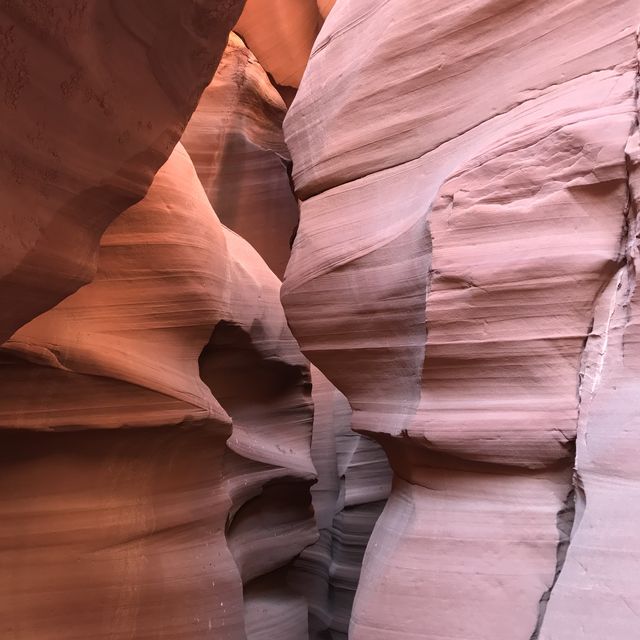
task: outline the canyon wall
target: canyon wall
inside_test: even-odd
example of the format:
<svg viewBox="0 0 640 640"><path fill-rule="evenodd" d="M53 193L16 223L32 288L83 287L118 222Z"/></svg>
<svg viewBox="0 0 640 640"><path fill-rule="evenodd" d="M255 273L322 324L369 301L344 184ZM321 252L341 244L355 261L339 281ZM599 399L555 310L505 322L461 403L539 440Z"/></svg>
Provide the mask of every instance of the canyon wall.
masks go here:
<svg viewBox="0 0 640 640"><path fill-rule="evenodd" d="M62 3L56 8L8 5L2 9L5 96L3 121L5 266L0 282L5 303L2 317L0 439L3 472L0 476L0 603L2 638L61 640L72 638L227 638L231 640L298 640L347 626L364 548L388 488L386 463L379 449L349 430L350 412L345 399L317 372L313 401L310 369L288 327L280 301L280 286L299 216L290 181L291 162L282 131L283 118L328 5L303 12L291 24L285 2L280 8L277 38L264 38L260 6L250 2L237 25L256 46L268 70L231 29L244 3L166 2L158 3ZM304 550L314 558L344 510L364 505L364 512L340 531L359 531L340 564L344 576L339 606L327 597L334 556L329 550L309 564L297 559ZM315 462L349 479L349 486L318 505ZM365 467L377 466L382 479L373 490L356 465L364 445ZM273 42L283 44L286 54L272 57ZM280 76L279 68L296 63L292 76ZM323 484L340 482L322 471ZM321 539L316 520L324 513ZM335 451L340 437L349 444Z"/></svg>
<svg viewBox="0 0 640 640"><path fill-rule="evenodd" d="M3 3L0 9L0 183L1 201L0 310L0 636L9 640L134 639L321 640L459 639L478 640L635 640L640 634L634 559L638 553L637 466L637 292L639 170L637 2L630 0L453 0L236 0L64 1L56 3Z"/></svg>
<svg viewBox="0 0 640 640"><path fill-rule="evenodd" d="M638 552L634 500L635 415L634 318L636 245L638 70L636 31L640 10L636 2L511 2L337 2L320 33L285 126L296 192L301 200L300 223L281 294L290 325L305 354L346 397L353 410L352 427L382 444L394 471L393 490L367 548L349 632L351 640L402 638L482 638L503 639L636 638L640 631L634 600L637 586L628 562Z"/></svg>
<svg viewBox="0 0 640 640"><path fill-rule="evenodd" d="M92 279L96 266L97 247L102 233L115 217L144 196L155 174L173 149L205 86L210 82L224 49L228 32L241 12L242 0L209 3L202 0L160 0L153 4L120 0L109 2L63 0L56 3L4 2L0 8L0 95L0 190L2 194L2 233L0 257L0 296L4 302L0 316L0 341Z"/></svg>

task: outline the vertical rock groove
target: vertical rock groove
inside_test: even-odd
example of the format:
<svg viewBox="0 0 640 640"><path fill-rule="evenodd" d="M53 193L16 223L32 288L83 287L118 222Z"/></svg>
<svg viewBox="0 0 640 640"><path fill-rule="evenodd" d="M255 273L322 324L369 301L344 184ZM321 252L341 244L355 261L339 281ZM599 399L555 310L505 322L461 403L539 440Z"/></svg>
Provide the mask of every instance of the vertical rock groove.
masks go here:
<svg viewBox="0 0 640 640"><path fill-rule="evenodd" d="M624 572L629 561L639 553L633 537L637 529L636 498L633 484L637 467L629 458L638 454L636 404L638 380L636 327L637 318L638 200L638 56L637 41L634 86L635 109L624 151L626 196L623 213L625 221L620 250L619 268L602 295L596 310L593 334L589 341L583 379L577 443L576 486L579 490L578 511L565 563L551 597L540 635L543 640L565 640L574 637L576 625L581 629L581 637L589 640L604 637L635 637L640 630L637 614L632 604L637 595L637 587ZM579 594L586 608L578 610L572 601Z"/></svg>
<svg viewBox="0 0 640 640"><path fill-rule="evenodd" d="M546 591L541 596L538 607L538 615L535 628L529 640L538 640L546 611L547 605L565 562L571 534L575 519L576 503L575 491L572 487L569 492L562 508L557 515L556 524L558 531L558 541L556 553L556 567L552 582Z"/></svg>

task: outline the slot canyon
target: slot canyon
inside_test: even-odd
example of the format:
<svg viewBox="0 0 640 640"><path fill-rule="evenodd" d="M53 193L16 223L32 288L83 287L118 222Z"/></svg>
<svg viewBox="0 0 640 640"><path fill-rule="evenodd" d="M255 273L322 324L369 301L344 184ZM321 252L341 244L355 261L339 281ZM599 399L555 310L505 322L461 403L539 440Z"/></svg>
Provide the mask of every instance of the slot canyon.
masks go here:
<svg viewBox="0 0 640 640"><path fill-rule="evenodd" d="M640 0L0 0L0 640L640 640L640 630L640 444L640 131Z"/></svg>

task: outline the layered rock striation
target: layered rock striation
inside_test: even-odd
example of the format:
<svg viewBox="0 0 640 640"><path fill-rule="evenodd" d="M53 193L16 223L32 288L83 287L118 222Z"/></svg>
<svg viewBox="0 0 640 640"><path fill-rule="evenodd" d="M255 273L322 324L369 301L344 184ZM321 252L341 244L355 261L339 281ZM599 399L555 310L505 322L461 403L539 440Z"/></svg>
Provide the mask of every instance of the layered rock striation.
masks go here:
<svg viewBox="0 0 640 640"><path fill-rule="evenodd" d="M2 634L12 638L201 637L298 640L309 635L309 606L318 611L317 594L299 588L310 573L291 566L296 556L319 539L309 488L317 479L310 448L311 428L331 435L324 449L318 435L314 456L335 456L333 425L314 420L309 368L288 328L278 295L282 276L299 214L289 179L290 161L281 130L286 105L272 81L242 40L232 33L223 56L224 41L243 4L231 2L210 8L198 3L163 2L153 9L125 4L62 6L49 12L33 7L5 7L7 185L7 274L0 284L20 302L6 310L1 358L3 387L0 432L4 460L0 575ZM316 6L300 43L294 41L307 13L293 25L281 21L289 49L287 65L309 47L328 8ZM350 570L344 628L357 578L358 560ZM368 520L355 552L361 556L373 521ZM271 72L278 59L257 45ZM330 508L338 517L345 499L336 497ZM239 24L250 24L255 7L248 7ZM198 109L182 132L204 88ZM106 55L117 42L118 56ZM219 73L209 82L221 57Z"/></svg>
<svg viewBox="0 0 640 640"><path fill-rule="evenodd" d="M119 2L5 3L0 8L0 185L3 195L0 270L0 459L0 636L15 640L162 638L250 640L378 640L464 638L470 640L620 640L640 635L633 561L637 554L637 291L639 177L637 4L629 0L418 2L395 0L246 0L139 3Z"/></svg>
<svg viewBox="0 0 640 640"><path fill-rule="evenodd" d="M633 549L632 519L620 524L596 505L614 508L611 493L621 482L595 480L627 455L610 440L599 461L588 448L589 432L610 424L611 396L604 376L617 364L614 335L632 335L627 310L634 286L611 284L630 271L634 245L629 234L630 169L637 118L637 7L632 2L581 2L401 3L337 3L326 21L285 124L297 195L302 199L300 224L281 295L291 327L305 354L347 398L353 410L353 428L381 442L395 474L391 495L368 546L350 628L350 638L570 638L579 626L587 638L604 638L605 602L615 601L617 637L634 637L636 621L624 602L625 587L607 590L614 571L605 560L619 548ZM589 577L579 554L594 553L594 573ZM581 505L568 548L576 489ZM585 607L578 594L593 591L593 606ZM619 535L620 545L603 542ZM595 605L598 591L609 594ZM633 338L624 340L628 355Z"/></svg>
<svg viewBox="0 0 640 640"><path fill-rule="evenodd" d="M221 225L211 207L186 150L179 144L154 181L146 197L111 224L102 238L95 280L22 328L3 346L2 450L9 470L2 478L5 497L17 485L16 499L3 501L2 593L3 633L15 638L123 637L140 636L260 638L269 633L293 640L307 635L307 607L303 599L288 592L283 576L272 575L318 538L308 489L316 474L309 452L312 421L308 367L289 331L279 301L279 281L248 243ZM264 623L264 615L273 617L271 631ZM257 607L262 623L252 622Z"/></svg>
<svg viewBox="0 0 640 640"><path fill-rule="evenodd" d="M191 157L211 203L222 222L251 243L278 277L282 278L289 256L291 239L298 221L298 205L291 188L289 176L290 160L282 130L286 106L259 62L238 36L232 33L215 77L203 94L199 104L183 134L181 140Z"/></svg>
<svg viewBox="0 0 640 640"><path fill-rule="evenodd" d="M2 451L12 464L2 480L16 485L17 501L3 500L2 603L3 634L17 638L40 638L157 636L166 632L179 639L207 633L231 639L244 637L240 573L225 542L225 527L231 503L223 470L226 440L231 433L231 420L198 375L198 358L216 324L228 314L227 249L224 234L211 209L186 152L179 146L157 175L145 199L118 217L102 238L95 280L22 328L3 347ZM8 485L2 495L11 496Z"/></svg>
<svg viewBox="0 0 640 640"><path fill-rule="evenodd" d="M227 34L242 10L243 0L231 0L211 5L200 0L162 0L153 4L122 1L109 2L64 0L56 3L4 2L0 8L0 191L2 195L2 231L0 243L0 296L4 302L0 316L0 343L17 329L94 278L99 239L107 226L122 212L144 196L157 170L167 159L216 68L226 44Z"/></svg>

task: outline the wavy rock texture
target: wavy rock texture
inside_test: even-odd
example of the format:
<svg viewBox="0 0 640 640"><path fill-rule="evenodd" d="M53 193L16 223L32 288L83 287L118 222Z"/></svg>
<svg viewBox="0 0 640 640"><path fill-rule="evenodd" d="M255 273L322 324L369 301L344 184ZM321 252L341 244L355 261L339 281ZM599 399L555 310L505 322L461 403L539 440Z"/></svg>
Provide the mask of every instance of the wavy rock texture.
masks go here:
<svg viewBox="0 0 640 640"><path fill-rule="evenodd" d="M295 639L306 635L306 604L260 583L255 589L251 581L285 564L318 536L309 506L309 484L316 476L310 456L311 405L307 386L308 369L287 327L278 297L280 283L250 246L219 224L186 151L179 144L155 179L146 197L119 217L102 237L97 279L19 330L2 348L3 399L0 415L3 463L2 496L16 496L2 501L0 598L3 638L49 638L210 637L236 639L264 637L263 607L273 617L276 637ZM236 425L200 377L201 366L204 380L216 391Z"/></svg>
<svg viewBox="0 0 640 640"><path fill-rule="evenodd" d="M318 475L318 482L312 488L313 504L320 535L318 542L302 552L288 581L299 592L303 593L309 603L309 638L314 640L323 638L346 639L355 592L359 581L363 555L375 523L383 508L390 490L390 471L382 449L373 441L351 431L351 411L345 397L316 369L312 367L314 414L312 447L311 452Z"/></svg>
<svg viewBox="0 0 640 640"><path fill-rule="evenodd" d="M344 397L316 370L314 380L313 456L316 468L322 468L319 485L311 490L321 539L304 552L291 571L277 569L273 576L261 577L268 569L242 576L253 581L245 590L245 598L256 588L259 615L271 621L247 631L251 637L302 637L302 619L306 631L307 604L291 592L304 594L310 607L309 636L315 638L330 630L334 637L345 637L365 546L389 492L389 469L381 449L373 442L350 431L350 410ZM289 159L281 128L287 107L255 57L233 33L215 77L205 92L181 139L190 154L210 200L222 222L251 243L279 277L283 274L289 255L289 242L299 218L287 171ZM257 452L248 445L263 430L262 447L281 446L289 418L285 417L286 405L278 399L280 415L268 406L284 391L270 384L267 378L285 375L287 358L277 367L269 361L279 355L261 355L260 349L250 353L250 345L260 345L260 336L251 337L250 327L260 321L248 316L243 329L238 326L219 326L201 360L201 374L235 422L231 449L252 460ZM232 524L231 549L238 549L241 565L245 566L244 554L249 552L264 562L264 552L274 554L267 565L276 567L283 563L276 552L259 542L261 523L253 516L248 516L242 530ZM264 275L261 280L272 283L268 295L252 281L238 289L262 300L269 315L282 319L278 279ZM236 483L247 482L253 492L265 482L266 471L261 464L252 469L235 458L229 466ZM268 512L291 510L279 503L276 494L264 495L247 504L246 511L261 510L264 525L271 528ZM288 503L299 501L301 523L309 500L306 486L295 493L290 485ZM284 557L289 560L295 545L282 530ZM289 333L279 341L292 355L299 352ZM275 460L281 471L272 470L273 483L291 464ZM303 539L309 545L315 538L307 519ZM300 376L288 363L293 386ZM252 393L241 389L245 380L251 380ZM248 257L238 265L257 264L255 257ZM246 539L243 549L235 546L235 537ZM230 389L230 371L236 371L234 389ZM312 477L308 467L297 471L308 479ZM247 608L248 621L255 614Z"/></svg>
<svg viewBox="0 0 640 640"><path fill-rule="evenodd" d="M637 491L638 417L637 402L640 370L638 335L638 205L640 201L640 147L637 120L626 147L628 177L627 234L622 238L620 267L601 296L583 360L576 465L577 504L575 525L564 565L551 596L539 637L548 640L574 639L578 628L582 638L632 638L640 634L640 619L637 608L640 587L629 568L639 555Z"/></svg>
<svg viewBox="0 0 640 640"><path fill-rule="evenodd" d="M517 640L633 639L640 635L639 587L632 569L640 548L637 501L638 203L640 199L637 27L640 9L633 0L492 0L413 2L398 0L260 0L234 1L82 2L65 0L55 6L0 2L0 188L4 198L0 294L6 303L0 319L0 636L13 640L123 639L332 640L468 639Z"/></svg>
<svg viewBox="0 0 640 640"><path fill-rule="evenodd" d="M200 359L200 375L233 419L233 432L228 444L225 467L232 504L227 535L229 547L239 568L244 586L247 638L253 640L276 638L291 640L307 637L307 603L288 589L286 565L306 547L316 541L318 534L311 507L309 487L316 477L310 450L310 441L313 411L310 395L308 366L288 328L279 299L280 282L251 247L237 235L224 229L231 259L227 271L231 282L228 319L218 323Z"/></svg>
<svg viewBox="0 0 640 640"><path fill-rule="evenodd" d="M165 162L217 66L229 32L243 5L241 0L209 4L198 0L161 0L152 4L117 0L112 2L65 0L55 3L3 2L0 8L0 187L1 199L0 297L7 302L0 313L0 344L21 326L92 279L100 236L115 217L144 196L158 168Z"/></svg>
<svg viewBox="0 0 640 640"><path fill-rule="evenodd" d="M9 471L2 474L3 496L16 495L16 500L3 500L1 605L3 636L14 638L105 638L156 637L190 638L208 633L230 639L243 638L241 577L224 540L229 499L222 463L231 421L198 377L198 356L226 308L224 272L227 255L225 239L186 153L179 146L158 174L146 198L120 216L103 237L96 280L24 327L3 347L3 394L1 414L3 453Z"/></svg>
<svg viewBox="0 0 640 640"><path fill-rule="evenodd" d="M348 637L354 640L455 637L515 640L570 638L583 628L587 638L606 637L604 606L613 599L620 637L635 637L635 620L621 595L636 592L622 580L611 593L606 586L619 573L606 564L611 555L638 546L632 520L618 529L619 543L609 543L615 506L625 504L617 473L606 482L599 479L616 457L612 440L595 445L588 434L609 431L614 392L623 397L614 376L623 376L609 331L602 331L613 391L606 393L600 373L587 416L584 412L585 383L595 347L584 346L600 316L603 295L624 259L629 190L627 141L637 122L636 89L638 7L633 2L459 2L411 3L388 0L373 3L337 2L324 25L285 125L297 193L302 199L300 224L281 294L289 322L305 353L347 398L353 410L352 427L382 443L395 474L391 495L367 549ZM576 434L579 424L578 487L584 487L586 508L566 551L573 513L572 469ZM588 608L578 595L586 592L599 604ZM590 574L580 556L591 552L594 565ZM624 294L620 293L615 306L624 315ZM632 319L618 333L632 336ZM631 417L635 405L621 400Z"/></svg>
<svg viewBox="0 0 640 640"><path fill-rule="evenodd" d="M290 251L290 240L298 221L298 205L291 188L288 171L290 160L283 136L282 127L286 106L255 57L235 34L232 34L214 79L206 89L181 139L192 159L212 205L223 223L250 242L279 277L283 276Z"/></svg>
<svg viewBox="0 0 640 640"><path fill-rule="evenodd" d="M342 488L330 496L323 488L313 487L314 508L321 539L307 550L291 570L279 568L316 539L316 526L309 520L308 485L313 476L312 466L299 467L300 458L283 459L278 450L285 445L297 419L298 439L306 432L299 427L312 421L312 408L301 400L299 384L309 385L298 347L286 327L279 297L280 281L265 269L255 254L239 248L231 251L246 282L233 289L245 297L236 303L248 314L242 324L219 325L201 359L201 375L233 419L235 432L229 446L240 455L262 464L249 465L233 457L228 466L232 484L245 487L237 499L240 505L251 497L230 528L230 545L243 570L247 602L259 601L257 620L264 616L274 621L256 626L250 637L307 637L307 602L292 593L304 593L310 606L310 638L330 628L334 633L346 633L365 546L388 493L388 466L379 446L349 430L350 414L347 402L317 370L314 377L313 456L317 468L321 466L320 482ZM287 170L289 160L281 129L286 107L263 69L238 37L232 34L215 78L205 92L182 138L213 206L223 222L245 239L249 240L277 275L282 275L289 256L289 241L298 219L298 204L292 193ZM283 328L280 337L271 337L265 347L259 327L269 321ZM271 530L281 528L282 551L273 549ZM293 527L295 509L302 532ZM228 246L237 241L235 234L229 234ZM290 484L297 471L299 487ZM277 487L287 488L287 499ZM260 488L269 481L269 492ZM285 518L277 524L278 511ZM255 614L247 608L248 621ZM252 302L261 299L260 308ZM257 308L263 316L254 317Z"/></svg>
<svg viewBox="0 0 640 640"><path fill-rule="evenodd" d="M2 637L43 639L157 637L287 640L345 634L365 546L389 489L387 462L378 445L350 431L347 402L318 371L314 420L309 368L286 323L279 296L282 276L299 213L289 177L290 159L281 131L286 105L264 69L239 38L232 33L216 78L208 85L181 141L170 153L221 55L221 44L242 3L226 2L216 6L162 1L152 11L130 3L65 3L56 9L4 7L8 120L4 120L8 174L15 183L6 193L8 239L6 291L18 291L21 304L8 311L0 358L4 395L0 405L0 435L3 464L0 539L0 605ZM265 10L253 2L241 19L273 75L296 87L318 27L333 3L278 4L276 27L284 48L278 52L257 30ZM314 506L323 530L320 542L309 489L317 477L311 453L336 492L313 491ZM18 228L15 206L32 207ZM210 205L236 234L221 225ZM308 546L307 558L291 564ZM314 451L309 449L313 421Z"/></svg>

